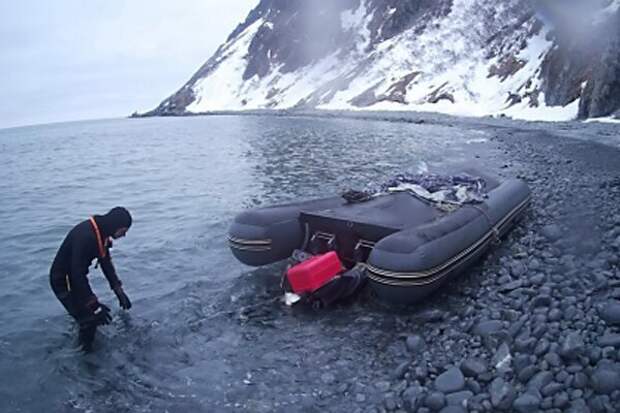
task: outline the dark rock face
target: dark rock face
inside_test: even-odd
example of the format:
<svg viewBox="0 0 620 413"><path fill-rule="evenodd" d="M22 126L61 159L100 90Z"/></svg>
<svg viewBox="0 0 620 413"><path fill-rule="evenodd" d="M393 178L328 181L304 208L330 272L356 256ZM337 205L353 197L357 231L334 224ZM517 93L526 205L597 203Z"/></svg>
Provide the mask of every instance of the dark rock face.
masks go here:
<svg viewBox="0 0 620 413"><path fill-rule="evenodd" d="M327 55L337 49L343 43L346 33L342 30L340 22L340 13L351 8L356 8L359 4L359 0L340 0L312 2L301 0L273 0L261 2L257 8L264 10L263 15L266 21L261 27L253 38L248 50L247 66L243 76L243 80L249 79L256 75L263 77L268 74L273 65L282 65L281 71L285 73L293 71Z"/></svg>
<svg viewBox="0 0 620 413"><path fill-rule="evenodd" d="M389 39L399 34L417 24L423 23L415 29L420 31L424 30L425 24L432 17L442 16L447 14L450 10L452 5L452 0L418 0L406 2L399 0L377 0L371 3L371 7L375 17L369 25L373 44Z"/></svg>
<svg viewBox="0 0 620 413"><path fill-rule="evenodd" d="M583 94L580 104L579 116L582 118L605 116L610 115L620 108L620 11L618 11L615 17L605 28L602 50L594 61L596 62Z"/></svg>

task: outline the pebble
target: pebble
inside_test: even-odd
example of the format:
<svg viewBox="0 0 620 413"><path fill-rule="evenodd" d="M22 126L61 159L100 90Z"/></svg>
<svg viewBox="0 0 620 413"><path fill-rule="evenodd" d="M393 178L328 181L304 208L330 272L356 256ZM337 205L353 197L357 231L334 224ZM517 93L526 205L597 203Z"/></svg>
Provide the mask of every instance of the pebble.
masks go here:
<svg viewBox="0 0 620 413"><path fill-rule="evenodd" d="M473 392L466 390L446 395L446 401L448 405L461 405L461 406L465 405L467 401L474 396Z"/></svg>
<svg viewBox="0 0 620 413"><path fill-rule="evenodd" d="M570 332L565 338L562 343L560 351L560 355L564 358L571 360L575 359L583 353L585 349L585 344L582 338L580 333L576 332Z"/></svg>
<svg viewBox="0 0 620 413"><path fill-rule="evenodd" d="M573 387L582 389L586 387L588 383L588 379L587 375L581 372L578 372L574 374Z"/></svg>
<svg viewBox="0 0 620 413"><path fill-rule="evenodd" d="M604 335L598 339L598 342L599 346L604 347L620 347L620 334L606 334Z"/></svg>
<svg viewBox="0 0 620 413"><path fill-rule="evenodd" d="M502 330L503 326L503 322L496 320L487 320L478 323L474 326L473 330L473 334L485 337Z"/></svg>
<svg viewBox="0 0 620 413"><path fill-rule="evenodd" d="M551 297L547 295L540 295L538 296L532 300L532 307L535 308L548 307L551 305L552 301Z"/></svg>
<svg viewBox="0 0 620 413"><path fill-rule="evenodd" d="M387 392L390 388L390 383L387 381L378 381L373 385L381 392Z"/></svg>
<svg viewBox="0 0 620 413"><path fill-rule="evenodd" d="M543 338L538 341L538 343L534 349L534 354L539 357L547 353L548 350L550 345L549 340Z"/></svg>
<svg viewBox="0 0 620 413"><path fill-rule="evenodd" d="M556 382L552 382L542 388L541 393L543 396L547 397L552 396L558 392L563 390L565 386L562 384Z"/></svg>
<svg viewBox="0 0 620 413"><path fill-rule="evenodd" d="M415 411L419 405L423 394L423 389L418 386L414 385L409 387L403 392L401 396L404 402L406 408L412 411Z"/></svg>
<svg viewBox="0 0 620 413"><path fill-rule="evenodd" d="M530 413L538 408L541 402L539 398L529 393L527 393L522 395L515 399L512 405L514 410L520 413Z"/></svg>
<svg viewBox="0 0 620 413"><path fill-rule="evenodd" d="M541 393L542 388L550 383L553 379L553 374L548 371L541 371L533 376L528 382L527 385L528 389L533 389Z"/></svg>
<svg viewBox="0 0 620 413"><path fill-rule="evenodd" d="M411 335L406 338L406 346L409 351L413 353L418 353L424 350L425 346L425 342L423 338L419 335Z"/></svg>
<svg viewBox="0 0 620 413"><path fill-rule="evenodd" d="M604 394L610 394L620 386L620 373L609 366L599 366L594 371L591 376L591 383L593 388L597 393Z"/></svg>
<svg viewBox="0 0 620 413"><path fill-rule="evenodd" d="M539 370L538 366L534 365L529 365L531 366L526 367L519 372L518 376L518 380L523 383L527 383Z"/></svg>
<svg viewBox="0 0 620 413"><path fill-rule="evenodd" d="M550 225L545 225L541 230L542 235L546 237L549 241L555 241L559 240L562 236L562 231L560 227L558 225L554 224L548 224Z"/></svg>
<svg viewBox="0 0 620 413"><path fill-rule="evenodd" d="M336 378L334 374L330 373L323 373L321 376L321 378L322 382L329 385L329 384L333 384L336 380ZM389 382L388 385L389 387Z"/></svg>
<svg viewBox="0 0 620 413"><path fill-rule="evenodd" d="M500 285L499 291L503 293L507 293L517 289L521 287L523 285L523 281L519 280L514 280L516 281L508 282L508 283L501 286Z"/></svg>
<svg viewBox="0 0 620 413"><path fill-rule="evenodd" d="M463 374L467 377L477 377L487 371L487 363L480 359L467 359L462 363L460 367Z"/></svg>
<svg viewBox="0 0 620 413"><path fill-rule="evenodd" d="M435 388L439 391L443 393L449 393L456 392L462 390L465 386L465 379L460 369L452 367L437 377L434 382Z"/></svg>
<svg viewBox="0 0 620 413"><path fill-rule="evenodd" d="M446 404L446 399L443 393L439 392L431 392L425 399L425 406L434 411L438 411L442 409Z"/></svg>
<svg viewBox="0 0 620 413"><path fill-rule="evenodd" d="M555 308L549 311L548 318L550 321L559 321L562 319L563 315L562 311L559 309Z"/></svg>
<svg viewBox="0 0 620 413"><path fill-rule="evenodd" d="M548 352L544 357L544 359L550 366L555 367L559 367L562 363L562 361L560 357L557 353L553 352Z"/></svg>
<svg viewBox="0 0 620 413"><path fill-rule="evenodd" d="M553 407L559 408L562 409L568 405L570 400L568 395L566 392L562 392L557 394L553 397Z"/></svg>
<svg viewBox="0 0 620 413"><path fill-rule="evenodd" d="M508 409L512 404L516 397L516 392L513 386L502 378L498 377L491 384L489 390L491 397L491 402L494 407L501 409Z"/></svg>
<svg viewBox="0 0 620 413"><path fill-rule="evenodd" d="M440 413L467 413L467 410L460 406L456 406L452 405L451 406L447 406L440 410Z"/></svg>
<svg viewBox="0 0 620 413"><path fill-rule="evenodd" d="M502 343L495 354L492 359L492 363L496 370L503 372L507 372L511 369L512 359L509 347L507 343Z"/></svg>

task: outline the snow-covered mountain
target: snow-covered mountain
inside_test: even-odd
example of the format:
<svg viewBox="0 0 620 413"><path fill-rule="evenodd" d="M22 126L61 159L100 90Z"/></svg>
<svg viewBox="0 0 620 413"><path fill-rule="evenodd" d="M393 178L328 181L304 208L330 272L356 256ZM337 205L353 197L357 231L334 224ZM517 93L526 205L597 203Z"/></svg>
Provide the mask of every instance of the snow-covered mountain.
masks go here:
<svg viewBox="0 0 620 413"><path fill-rule="evenodd" d="M322 109L417 110L476 116L505 114L516 118L554 120L620 115L620 0L459 0L261 0L218 50L179 91L163 101L150 115L176 115L224 110L312 108Z"/></svg>

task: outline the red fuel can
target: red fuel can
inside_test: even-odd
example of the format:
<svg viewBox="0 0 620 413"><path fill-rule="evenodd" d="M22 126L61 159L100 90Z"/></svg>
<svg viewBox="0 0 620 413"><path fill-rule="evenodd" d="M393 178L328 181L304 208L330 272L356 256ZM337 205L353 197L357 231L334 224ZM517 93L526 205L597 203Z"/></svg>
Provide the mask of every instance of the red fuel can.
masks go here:
<svg viewBox="0 0 620 413"><path fill-rule="evenodd" d="M287 270L287 277L294 293L300 294L312 292L324 285L342 271L342 265L335 251L331 251L324 254L315 256Z"/></svg>

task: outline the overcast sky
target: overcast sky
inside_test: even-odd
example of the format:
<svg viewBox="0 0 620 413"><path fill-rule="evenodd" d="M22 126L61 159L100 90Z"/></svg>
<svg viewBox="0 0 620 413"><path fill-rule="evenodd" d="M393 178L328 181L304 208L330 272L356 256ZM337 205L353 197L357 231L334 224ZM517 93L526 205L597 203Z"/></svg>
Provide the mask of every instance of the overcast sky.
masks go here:
<svg viewBox="0 0 620 413"><path fill-rule="evenodd" d="M0 128L22 125L74 120L119 117L153 108L187 81L257 4L259 0L130 0L21 0L0 2Z"/></svg>

